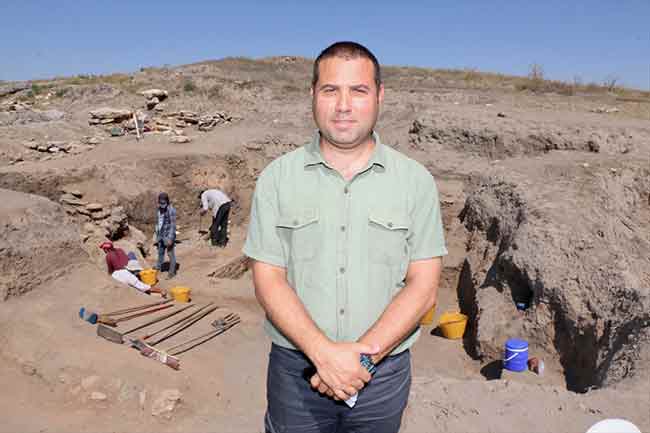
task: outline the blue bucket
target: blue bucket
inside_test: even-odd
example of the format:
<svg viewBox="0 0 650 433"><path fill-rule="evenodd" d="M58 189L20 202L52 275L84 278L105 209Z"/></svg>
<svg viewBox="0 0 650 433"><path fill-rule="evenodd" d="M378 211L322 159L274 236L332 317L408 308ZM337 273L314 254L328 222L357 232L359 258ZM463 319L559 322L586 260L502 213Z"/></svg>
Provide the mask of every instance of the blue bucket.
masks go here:
<svg viewBox="0 0 650 433"><path fill-rule="evenodd" d="M506 341L505 348L505 354L503 363L503 367L508 370L517 372L527 370L528 352L528 345L527 341L518 339L510 339Z"/></svg>

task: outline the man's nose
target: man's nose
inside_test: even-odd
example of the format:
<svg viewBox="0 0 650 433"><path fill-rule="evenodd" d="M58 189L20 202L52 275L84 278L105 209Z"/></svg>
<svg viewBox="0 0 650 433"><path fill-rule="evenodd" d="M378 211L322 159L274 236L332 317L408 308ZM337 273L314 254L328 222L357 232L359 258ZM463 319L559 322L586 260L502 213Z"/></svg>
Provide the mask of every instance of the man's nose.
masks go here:
<svg viewBox="0 0 650 433"><path fill-rule="evenodd" d="M344 89L342 89L338 94L337 102L336 107L337 112L346 112L350 111L350 95L348 90Z"/></svg>

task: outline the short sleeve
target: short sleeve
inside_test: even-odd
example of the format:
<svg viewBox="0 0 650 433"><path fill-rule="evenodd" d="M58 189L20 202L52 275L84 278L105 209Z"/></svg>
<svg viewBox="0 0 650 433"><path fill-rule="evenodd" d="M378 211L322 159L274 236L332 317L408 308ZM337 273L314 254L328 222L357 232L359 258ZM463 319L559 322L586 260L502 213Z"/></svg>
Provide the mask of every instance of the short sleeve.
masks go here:
<svg viewBox="0 0 650 433"><path fill-rule="evenodd" d="M278 235L276 228L279 212L276 187L270 165L262 173L258 179L252 201L251 212L247 236L243 249L243 253L252 259L280 267L287 267L287 262L283 250L282 243Z"/></svg>
<svg viewBox="0 0 650 433"><path fill-rule="evenodd" d="M416 170L415 195L411 212L412 228L408 241L410 254L410 261L422 260L447 255L447 253L442 222L438 190L434 179L428 171L422 166L420 170Z"/></svg>
<svg viewBox="0 0 650 433"><path fill-rule="evenodd" d="M208 206L207 192L204 191L201 196L202 209L207 211L209 207Z"/></svg>

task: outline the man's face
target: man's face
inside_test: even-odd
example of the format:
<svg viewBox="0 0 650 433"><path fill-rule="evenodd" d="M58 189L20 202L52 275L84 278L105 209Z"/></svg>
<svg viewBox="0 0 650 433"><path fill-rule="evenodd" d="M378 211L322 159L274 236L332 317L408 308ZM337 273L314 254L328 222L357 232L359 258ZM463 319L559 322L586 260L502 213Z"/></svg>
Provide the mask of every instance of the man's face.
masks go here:
<svg viewBox="0 0 650 433"><path fill-rule="evenodd" d="M334 146L348 149L356 147L366 141L371 133L376 123L380 106L383 101L384 92L383 85L378 88L375 83L373 63L367 58L355 58L349 59L337 57L330 57L322 60L319 65L319 80L312 89L312 106L314 119L324 139Z"/></svg>
<svg viewBox="0 0 650 433"><path fill-rule="evenodd" d="M159 209L163 211L167 208L167 202L165 201L159 201Z"/></svg>

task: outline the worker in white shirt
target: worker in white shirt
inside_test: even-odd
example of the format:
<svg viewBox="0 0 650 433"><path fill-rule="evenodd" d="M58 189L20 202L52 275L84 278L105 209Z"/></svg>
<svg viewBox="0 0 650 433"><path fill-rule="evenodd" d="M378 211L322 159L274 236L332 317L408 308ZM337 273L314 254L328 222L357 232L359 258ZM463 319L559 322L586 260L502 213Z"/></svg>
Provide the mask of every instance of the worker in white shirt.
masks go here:
<svg viewBox="0 0 650 433"><path fill-rule="evenodd" d="M201 202L201 215L203 215L212 209L213 220L210 229L210 236L212 245L225 247L228 241L228 222L232 199L226 195L223 191L216 189L208 189L199 194Z"/></svg>

